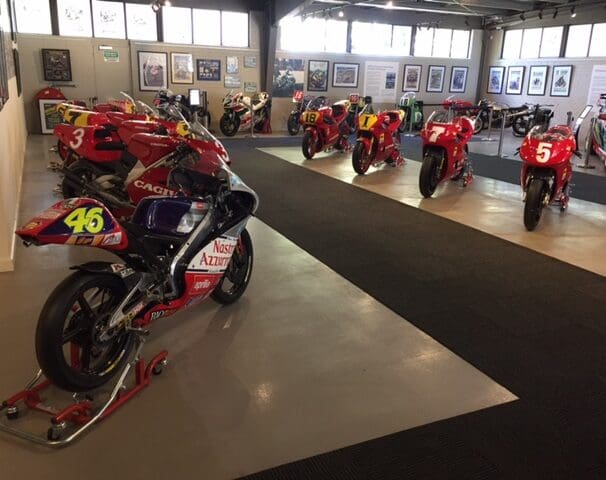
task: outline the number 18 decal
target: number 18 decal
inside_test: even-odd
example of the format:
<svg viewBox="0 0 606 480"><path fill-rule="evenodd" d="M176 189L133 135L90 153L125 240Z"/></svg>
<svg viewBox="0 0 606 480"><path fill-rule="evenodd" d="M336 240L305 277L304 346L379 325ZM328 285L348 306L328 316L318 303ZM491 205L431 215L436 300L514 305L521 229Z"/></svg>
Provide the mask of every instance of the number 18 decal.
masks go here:
<svg viewBox="0 0 606 480"><path fill-rule="evenodd" d="M552 144L545 142L539 142L536 155L536 161L539 163L547 163L551 157L551 153Z"/></svg>

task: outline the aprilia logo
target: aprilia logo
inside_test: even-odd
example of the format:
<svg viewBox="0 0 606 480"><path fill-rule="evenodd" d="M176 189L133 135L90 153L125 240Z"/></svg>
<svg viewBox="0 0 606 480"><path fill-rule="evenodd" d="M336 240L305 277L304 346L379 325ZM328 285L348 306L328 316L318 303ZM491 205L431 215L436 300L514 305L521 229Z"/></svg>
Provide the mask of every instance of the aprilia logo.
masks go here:
<svg viewBox="0 0 606 480"><path fill-rule="evenodd" d="M136 180L134 183L134 186L141 189L160 195L168 196L172 196L176 195L176 192L164 187L163 187L149 183L146 183L140 180Z"/></svg>

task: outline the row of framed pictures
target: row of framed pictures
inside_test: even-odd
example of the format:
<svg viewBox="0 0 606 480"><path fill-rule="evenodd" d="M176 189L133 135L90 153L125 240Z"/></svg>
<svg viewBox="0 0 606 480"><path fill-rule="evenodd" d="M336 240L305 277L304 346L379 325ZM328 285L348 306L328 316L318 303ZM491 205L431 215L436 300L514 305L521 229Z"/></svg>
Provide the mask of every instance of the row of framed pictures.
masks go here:
<svg viewBox="0 0 606 480"><path fill-rule="evenodd" d="M164 52L138 51L139 90L144 91L153 91L168 87L168 55ZM170 52L170 60L171 84L194 84L194 71L193 54L188 53ZM196 59L196 77L198 81L221 81L221 59ZM240 72L238 56L226 56L226 81ZM257 56L244 56L244 68L257 68Z"/></svg>
<svg viewBox="0 0 606 480"><path fill-rule="evenodd" d="M572 79L573 65L559 65L552 67L552 74L550 96L555 97L568 97L570 94L570 88ZM545 96L549 66L542 65L540 66L530 66L529 71L529 80L527 88L527 95L532 96ZM522 94L525 74L525 66L510 66L507 70L507 75L505 85L505 93L509 95L518 95ZM489 73L487 92L494 94L499 94L503 93L503 82L505 78L505 67L501 66L490 66Z"/></svg>
<svg viewBox="0 0 606 480"><path fill-rule="evenodd" d="M404 71L402 89L403 92L419 92L421 83L422 65L404 65ZM435 92L440 93L444 91L444 83L446 72L446 67L442 65L430 65L427 78L426 91L431 93ZM449 89L450 93L464 93L466 89L468 67L458 66L453 66L451 69Z"/></svg>

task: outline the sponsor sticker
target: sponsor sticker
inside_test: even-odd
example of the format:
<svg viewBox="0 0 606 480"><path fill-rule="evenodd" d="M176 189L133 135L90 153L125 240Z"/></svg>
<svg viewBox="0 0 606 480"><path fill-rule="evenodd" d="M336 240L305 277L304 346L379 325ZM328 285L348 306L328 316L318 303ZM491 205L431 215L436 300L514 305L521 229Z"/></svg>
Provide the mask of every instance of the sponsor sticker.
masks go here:
<svg viewBox="0 0 606 480"><path fill-rule="evenodd" d="M233 253L237 244L237 238L224 236L214 240L214 241L204 247L194 258L189 267L190 270L196 270L211 273L220 273L224 272L229 264Z"/></svg>
<svg viewBox="0 0 606 480"><path fill-rule="evenodd" d="M52 220L57 218L61 216L64 212L59 211L52 209L48 209L38 215L38 218Z"/></svg>
<svg viewBox="0 0 606 480"><path fill-rule="evenodd" d="M111 246L120 244L122 239L122 235L121 231L116 233L108 234L104 236L102 243L103 246Z"/></svg>
<svg viewBox="0 0 606 480"><path fill-rule="evenodd" d="M36 228L41 225L41 222L35 221L31 221L33 222L30 222L23 227L23 230L31 230Z"/></svg>

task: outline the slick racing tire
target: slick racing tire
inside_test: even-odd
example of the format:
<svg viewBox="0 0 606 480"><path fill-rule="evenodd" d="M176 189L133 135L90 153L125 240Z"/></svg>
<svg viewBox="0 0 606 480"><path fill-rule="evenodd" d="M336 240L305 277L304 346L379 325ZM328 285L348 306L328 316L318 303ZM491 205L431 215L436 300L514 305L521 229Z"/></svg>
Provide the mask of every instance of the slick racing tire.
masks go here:
<svg viewBox="0 0 606 480"><path fill-rule="evenodd" d="M312 159L315 154L318 150L318 141L314 137L311 131L306 131L303 137L302 144L302 152L305 158L309 160Z"/></svg>
<svg viewBox="0 0 606 480"><path fill-rule="evenodd" d="M220 122L220 129L223 134L228 137L235 136L238 131L239 127L239 118L237 115L232 118L226 113L221 116Z"/></svg>
<svg viewBox="0 0 606 480"><path fill-rule="evenodd" d="M217 302L224 305L233 303L239 299L246 289L251 277L253 266L253 247L251 237L245 228L240 235L237 245L229 264L221 280L210 296Z"/></svg>
<svg viewBox="0 0 606 480"><path fill-rule="evenodd" d="M287 123L287 128L288 132L291 136L295 136L299 133L300 127L299 117L298 113L291 113L288 118Z"/></svg>
<svg viewBox="0 0 606 480"><path fill-rule="evenodd" d="M368 170L372 162L372 157L367 154L365 146L363 142L357 142L353 150L352 157L352 164L353 168L356 173L361 175L365 174Z"/></svg>
<svg viewBox="0 0 606 480"><path fill-rule="evenodd" d="M527 192L524 210L524 222L525 226L528 231L533 231L540 221L544 205L544 200L546 193L546 184L543 179L533 178L530 182Z"/></svg>
<svg viewBox="0 0 606 480"><path fill-rule="evenodd" d="M434 152L430 152L425 155L423 159L419 177L419 189L424 198L430 198L436 190L440 180L440 158Z"/></svg>
<svg viewBox="0 0 606 480"><path fill-rule="evenodd" d="M77 271L68 277L56 287L47 300L40 314L36 331L35 345L38 362L45 376L54 385L66 391L75 392L87 391L101 386L110 380L128 360L134 345L134 334L123 329L103 340L100 335L104 330L115 309L128 293L123 281L119 277L109 274Z"/></svg>
<svg viewBox="0 0 606 480"><path fill-rule="evenodd" d="M79 177L83 185L85 185L92 182L97 176L91 166L85 160L79 160L70 164L68 168L71 173ZM66 177L64 177L61 183L61 188L62 194L65 199L84 196L86 189L74 184L71 180Z"/></svg>

